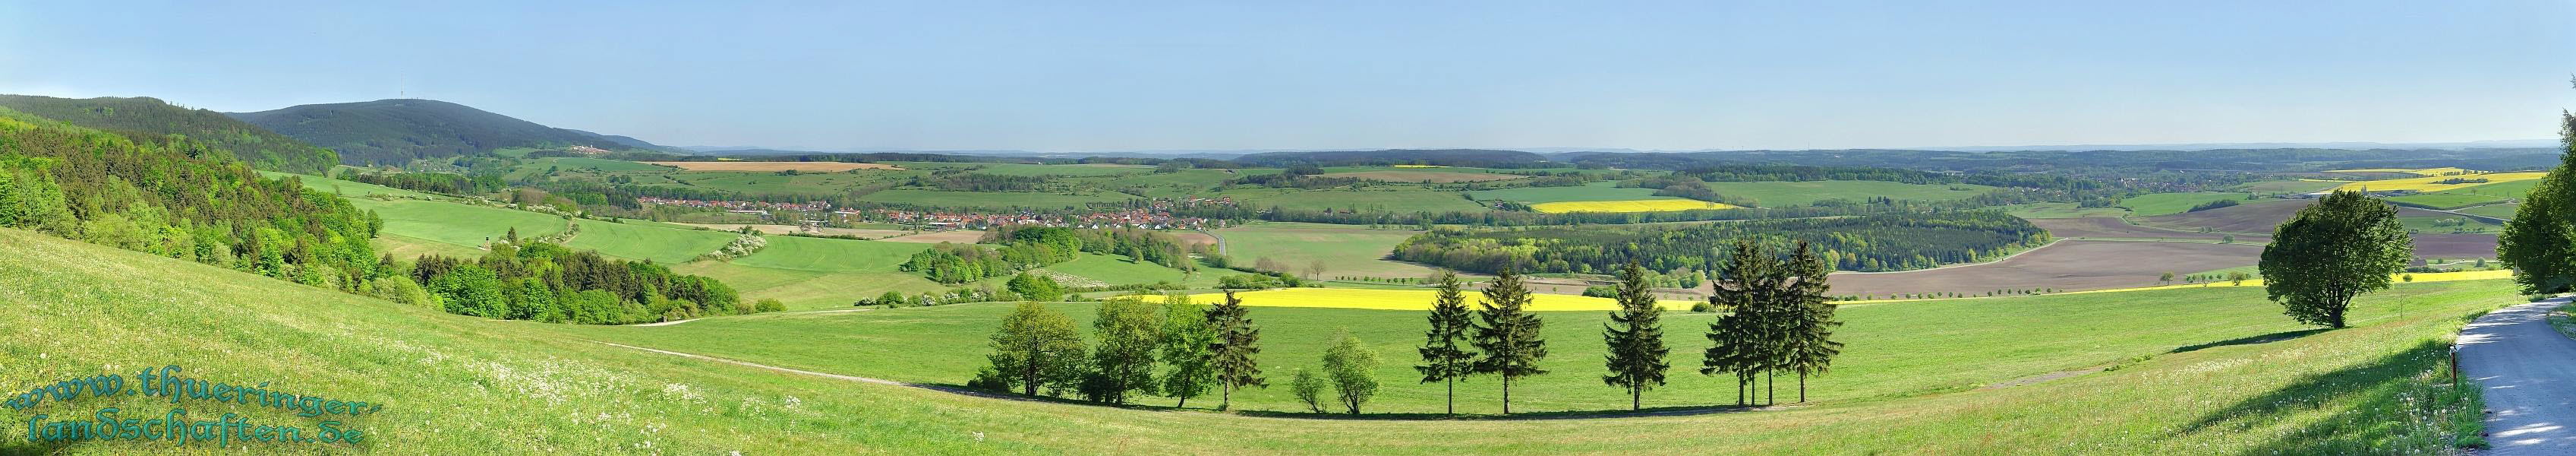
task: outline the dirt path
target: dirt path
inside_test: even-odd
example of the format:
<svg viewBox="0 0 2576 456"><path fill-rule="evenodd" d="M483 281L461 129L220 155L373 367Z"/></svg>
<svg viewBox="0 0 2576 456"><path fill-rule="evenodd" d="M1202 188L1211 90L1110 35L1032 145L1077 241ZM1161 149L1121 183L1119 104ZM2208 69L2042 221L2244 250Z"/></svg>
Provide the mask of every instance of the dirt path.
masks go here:
<svg viewBox="0 0 2576 456"><path fill-rule="evenodd" d="M2479 317L2463 329L2458 338L2458 358L2463 374L2478 381L2484 389L2484 401L2490 413L2486 420L2488 455L2543 455L2576 454L2576 409L2576 362L2576 341L2554 330L2545 318L2550 312L2569 301L2565 297L2513 306Z"/></svg>

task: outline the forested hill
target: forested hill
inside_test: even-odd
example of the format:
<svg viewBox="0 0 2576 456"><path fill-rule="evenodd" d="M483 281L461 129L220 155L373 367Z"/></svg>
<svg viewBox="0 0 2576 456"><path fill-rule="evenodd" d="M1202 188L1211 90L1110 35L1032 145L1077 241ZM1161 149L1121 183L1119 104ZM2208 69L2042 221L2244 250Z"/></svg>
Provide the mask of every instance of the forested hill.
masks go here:
<svg viewBox="0 0 2576 456"><path fill-rule="evenodd" d="M606 136L582 131L550 127L453 103L416 99L391 99L366 102L302 105L268 111L227 114L236 118L309 143L339 151L342 162L353 164L402 164L414 159L480 155L504 148L588 146L611 150L667 151L662 147L631 138Z"/></svg>
<svg viewBox="0 0 2576 456"><path fill-rule="evenodd" d="M1420 150L1414 149L1392 149L1388 150L1362 151L1275 152L1244 155L1231 161L1247 166L1280 167L1296 164L1311 164L1323 166L1385 165L1426 165L1507 168L1525 167L1545 162L1545 157L1535 153L1504 150L1454 149Z"/></svg>
<svg viewBox="0 0 2576 456"><path fill-rule="evenodd" d="M323 173L340 160L336 153L209 110L175 106L158 99L145 97L124 98L108 97L77 99L22 95L0 95L0 106L36 116L94 129L120 133L139 139L169 135L179 135L224 151L234 158L261 169L310 174Z"/></svg>

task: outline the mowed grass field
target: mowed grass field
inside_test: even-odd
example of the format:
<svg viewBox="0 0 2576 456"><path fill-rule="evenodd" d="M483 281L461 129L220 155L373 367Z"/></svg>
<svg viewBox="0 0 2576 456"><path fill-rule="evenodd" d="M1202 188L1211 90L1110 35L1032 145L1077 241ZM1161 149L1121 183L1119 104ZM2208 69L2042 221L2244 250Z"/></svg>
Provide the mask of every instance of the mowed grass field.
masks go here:
<svg viewBox="0 0 2576 456"><path fill-rule="evenodd" d="M0 386L17 389L77 376L183 363L191 377L387 404L382 414L348 423L369 433L365 444L316 450L414 454L626 453L721 454L1157 454L1222 452L1260 454L1637 454L1692 447L1761 454L2302 454L2429 453L2443 450L2451 427L2413 417L2430 397L2421 382L2439 367L2441 341L2468 313L2517 302L2503 282L2411 284L2363 298L2355 328L2317 332L2291 326L2252 288L2101 294L2121 301L2062 301L2076 296L1875 305L1845 309L1848 352L1814 390L1822 403L1773 411L1595 419L1438 421L1300 420L994 399L788 373L601 345L585 338L650 339L855 369L886 369L957 382L943 371L980 362L982 340L1005 305L970 305L832 314L776 314L712 319L656 328L578 327L464 317L15 230L0 230L0 323L19 330L0 334ZM1244 406L1282 403L1285 365L1311 365L1331 327L1357 326L1388 364L1374 411L1428 410L1429 386L1406 381L1418 312L1260 309L1268 374L1276 387L1247 391ZM1595 379L1599 354L1574 351L1598 344L1595 312L1550 313L1551 372L1516 390L1516 408L1624 402ZM1733 388L1711 389L1686 368L1695 337L1675 342L1675 384L1647 395L1657 405L1730 402ZM158 398L111 396L0 414L20 423L38 412L73 420L104 406L148 411L170 406ZM164 450L161 443L30 444L11 434L0 450L98 455ZM193 406L191 414L240 412L255 423L311 426L314 420L258 407ZM1994 379L2116 361L2121 369L2007 387ZM1492 411L1492 378L1462 383L1462 408ZM1689 334L1695 316L1668 313L1667 332ZM896 367L884 361L904 355L932 364ZM1086 322L1088 305L1059 307Z"/></svg>
<svg viewBox="0 0 2576 456"><path fill-rule="evenodd" d="M1347 225L1311 224L1268 222L1214 231L1221 240L1227 256L1237 263L1249 265L1262 258L1272 258L1299 275L1312 263L1319 260L1325 263L1327 276L1408 277L1425 277L1434 272L1432 268L1410 263L1385 260L1396 244L1421 232L1413 230L1379 230Z"/></svg>
<svg viewBox="0 0 2576 456"><path fill-rule="evenodd" d="M530 237L558 233L567 229L568 223L564 218L552 215L502 208L423 200L377 200L361 198L348 198L351 204L360 209L376 211L384 220L383 232L397 235L467 247L478 247L493 239L501 239L514 227L522 237Z"/></svg>
<svg viewBox="0 0 2576 456"><path fill-rule="evenodd" d="M1161 265L1134 261L1124 256L1084 253L1073 260L1040 268L1055 273L1074 277L1101 285L1121 285L1167 283L1187 285L1194 287L1214 286L1217 276L1240 274L1236 271L1208 268L1204 268L1195 275Z"/></svg>
<svg viewBox="0 0 2576 456"><path fill-rule="evenodd" d="M912 255L930 248L931 244L853 240L772 235L763 237L769 242L761 251L731 261L746 266L825 272L893 272Z"/></svg>

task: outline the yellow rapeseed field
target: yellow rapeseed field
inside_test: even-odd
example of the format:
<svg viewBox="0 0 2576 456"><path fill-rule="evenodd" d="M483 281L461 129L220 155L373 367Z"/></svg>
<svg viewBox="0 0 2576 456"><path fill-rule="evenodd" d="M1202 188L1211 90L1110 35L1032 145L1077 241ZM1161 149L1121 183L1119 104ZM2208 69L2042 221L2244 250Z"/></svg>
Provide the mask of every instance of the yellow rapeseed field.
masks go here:
<svg viewBox="0 0 2576 456"><path fill-rule="evenodd" d="M1660 200L1589 201L1538 203L1530 206L1533 210L1543 213L1597 212L1652 212L1709 209L1736 209L1741 207L1727 204L1683 199L1664 199Z"/></svg>
<svg viewBox="0 0 2576 456"><path fill-rule="evenodd" d="M2385 191L2410 190L2421 192L2438 192L2482 185L2536 179L2545 176L2546 172L2511 172L2468 175L2419 177L2413 178L2351 182L2337 187L2336 190L2352 190ZM2487 182L2441 184L2435 182L2451 179L2464 179L2486 179Z"/></svg>

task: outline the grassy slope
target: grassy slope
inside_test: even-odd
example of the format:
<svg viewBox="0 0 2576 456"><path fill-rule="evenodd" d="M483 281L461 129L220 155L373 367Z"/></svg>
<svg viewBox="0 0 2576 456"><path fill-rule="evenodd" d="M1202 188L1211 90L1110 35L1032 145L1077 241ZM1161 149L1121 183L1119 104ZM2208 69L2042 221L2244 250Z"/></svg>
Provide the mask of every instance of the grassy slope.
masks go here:
<svg viewBox="0 0 2576 456"><path fill-rule="evenodd" d="M574 249L599 251L602 255L641 260L646 259L665 264L684 262L700 255L717 250L738 236L734 233L698 230L678 229L581 219L577 221L581 226L581 232L565 245Z"/></svg>
<svg viewBox="0 0 2576 456"><path fill-rule="evenodd" d="M273 178L296 177L305 187L339 195L353 197L380 195L386 195L405 198L431 198L435 196L424 193L386 186L301 174L294 174L271 171L258 171L264 177Z"/></svg>
<svg viewBox="0 0 2576 456"><path fill-rule="evenodd" d="M2102 366L2187 345L2301 329L2252 288L2210 292L2136 292L1862 305L1844 309L1841 341L1849 344L1831 376L1818 379L1810 386L1818 398L1836 401L1897 397L1960 390L2055 372ZM1008 304L982 304L840 314L815 314L724 318L662 328L576 328L594 338L816 370L922 382L963 383L982 362L983 341ZM1421 312L1259 306L1253 312L1264 328L1264 370L1283 373L1296 366L1312 366L1334 330L1348 328L1390 360L1377 371L1380 379L1412 379L1410 347L1420 344ZM1550 356L1542 366L1558 373L1525 380L1515 386L1515 411L1594 410L1624 407L1628 398L1597 380L1603 350L1599 336L1606 312L1546 312ZM1646 397L1648 407L1705 404L1717 397L1733 398L1732 382L1688 373L1707 342L1700 336L1709 314L1667 313L1667 341L1676 370L1664 392ZM2408 298L2470 290L2504 296L2500 283L2470 285L2414 285L2373 298L2356 313L2361 322L2388 319L2395 305L2421 313L2451 304ZM1382 389L1375 410L1411 413L1438 411L1440 386L1390 380ZM1494 382L1480 379L1461 389L1461 412L1499 412ZM1237 406L1281 411L1301 409L1284 390L1275 388L1236 396ZM1088 325L1092 305L1060 304L1063 311Z"/></svg>
<svg viewBox="0 0 2576 456"><path fill-rule="evenodd" d="M1300 275L1315 260L1323 260L1327 267L1326 276L1424 277L1433 271L1428 267L1383 259L1396 244L1421 232L1410 230L1375 230L1343 225L1278 223L1264 223L1215 231L1225 241L1226 255L1239 263L1250 265L1262 258L1273 258Z"/></svg>
<svg viewBox="0 0 2576 456"><path fill-rule="evenodd" d="M765 236L769 243L759 252L733 261L738 264L757 267L826 272L858 272L881 273L893 272L913 254L930 248L931 244L867 241L789 236Z"/></svg>
<svg viewBox="0 0 2576 456"><path fill-rule="evenodd" d="M459 246L470 247L484 245L487 240L501 238L513 227L524 237L563 232L568 226L563 218L539 213L500 208L421 200L397 200L383 201L360 198L348 198L357 208L377 211L386 221L382 232ZM584 236L593 234L586 225Z"/></svg>
<svg viewBox="0 0 2576 456"><path fill-rule="evenodd" d="M1215 285L1215 277L1223 275L1235 275L1233 271L1208 269L1193 277L1179 270L1155 264L1135 262L1124 256L1085 253L1070 261L1040 268L1112 285L1145 284L1164 282L1202 287Z"/></svg>
<svg viewBox="0 0 2576 456"><path fill-rule="evenodd" d="M1380 421L1299 420L1123 410L1078 405L982 399L896 387L806 377L601 346L576 339L581 332L653 328L581 328L473 319L276 282L261 277L1 229L0 300L0 324L27 329L0 335L1 386L18 387L99 370L187 362L191 375L391 404L377 420L357 422L374 440L360 450L413 454L666 452L771 454L1146 453L1349 454L1355 447L1381 454L1668 452L1675 448L1717 448L1744 453L2085 453L2108 454L2241 453L2390 453L2432 450L2427 428L2394 421L2390 412L2422 403L2409 377L2439 364L2424 341L2455 330L2460 314L2514 302L2501 283L2413 284L2368 300L2360 327L2264 343L2225 344L2161 355L2111 371L2016 387L1880 401L1830 402L1786 411L1598 420L1468 421L1395 425ZM2149 301L2188 301L2225 308L2262 307L2259 298L2216 290L2176 290ZM90 443L64 448L27 447L12 434L0 450L122 454L146 446ZM164 407L157 400L83 398L73 410ZM310 425L312 421L243 407L254 422ZM919 316L976 309L962 306L859 313ZM2384 310L2400 294L2421 305L2396 318ZM2116 321L2095 321L2097 333L2128 330ZM1297 330L1269 322L1271 341ZM1311 358L1312 353L1265 353L1265 359ZM1974 367L1975 357L1954 356L1950 365ZM738 319L817 318L821 315L773 315ZM1410 359L1381 347L1390 365ZM144 338L171 343L102 344ZM883 328L856 328L856 335L884 334ZM2031 343L2034 351L2076 345ZM2262 334L2265 328L2245 327L2230 334ZM1490 380L1478 380L1462 390L1490 388Z"/></svg>

